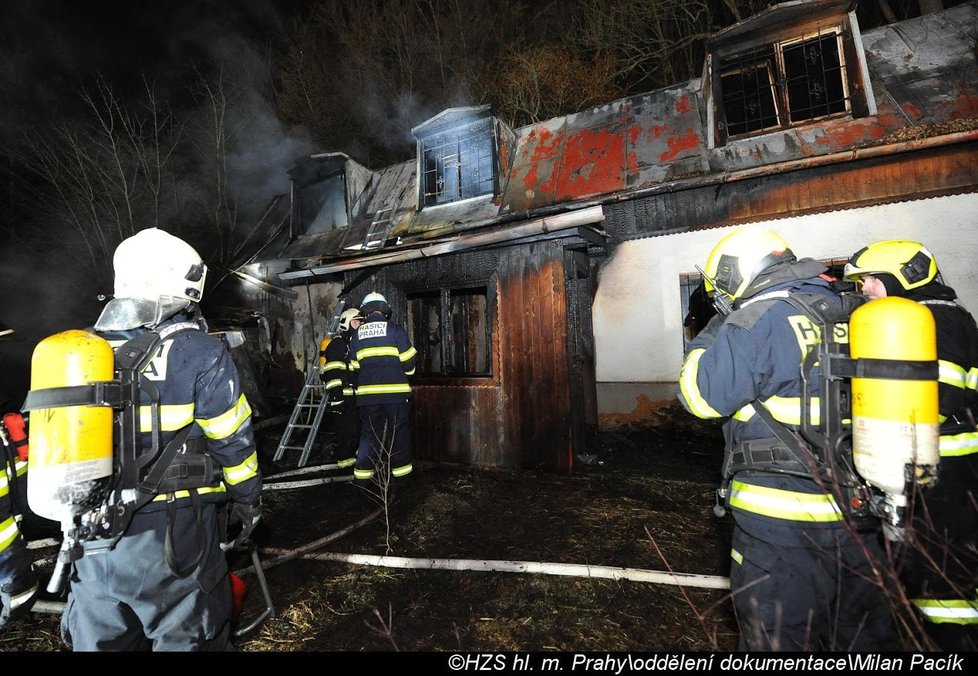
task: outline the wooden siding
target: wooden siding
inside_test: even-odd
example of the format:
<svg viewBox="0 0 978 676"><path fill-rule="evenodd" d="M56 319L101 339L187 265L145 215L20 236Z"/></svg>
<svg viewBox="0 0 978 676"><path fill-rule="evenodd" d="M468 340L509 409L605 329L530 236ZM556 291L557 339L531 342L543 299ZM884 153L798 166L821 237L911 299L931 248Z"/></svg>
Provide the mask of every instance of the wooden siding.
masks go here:
<svg viewBox="0 0 978 676"><path fill-rule="evenodd" d="M419 458L485 465L555 468L566 473L572 470L573 443L584 434L571 432L580 415L571 416L571 388L567 347L568 323L563 244L557 239L500 250L497 264L493 320L493 379L461 379L437 383L425 381L415 386L412 407L414 446Z"/></svg>
<svg viewBox="0 0 978 676"><path fill-rule="evenodd" d="M623 239L679 232L698 228L766 220L803 214L963 192L974 192L978 186L978 141L878 157L854 160L845 163L799 169L794 171L661 194L621 203L607 208L608 219L605 224L614 239Z"/></svg>
<svg viewBox="0 0 978 676"><path fill-rule="evenodd" d="M514 465L513 459L508 456L502 433L503 425L502 388L498 383L473 380L470 384L416 385L412 387L412 442L417 457L435 461L488 466Z"/></svg>
<svg viewBox="0 0 978 676"><path fill-rule="evenodd" d="M509 249L500 261L497 284L499 318L500 374L505 393L504 442L516 463L522 466L547 466L569 473L572 467L570 392L566 338L568 323L562 247L559 241L551 240Z"/></svg>
<svg viewBox="0 0 978 676"><path fill-rule="evenodd" d="M586 443L585 426L597 417L593 377L593 351L580 350L581 356L569 358L568 344L592 344L590 318L570 322L568 296L584 295L580 306L590 313L589 266L578 261L574 270L566 270L568 239L557 238L491 250L463 253L384 268L350 293L356 298L371 290L381 290L395 307L394 320L402 323L406 295L426 286L455 288L486 282L491 292L491 378L415 378L412 385L412 445L418 459L492 466L544 467L570 473L575 453L584 452ZM579 267L589 277L569 284L566 275L577 276ZM582 330L588 335L572 339L571 332ZM571 407L572 398L577 401L573 413ZM578 238L573 246L584 247Z"/></svg>

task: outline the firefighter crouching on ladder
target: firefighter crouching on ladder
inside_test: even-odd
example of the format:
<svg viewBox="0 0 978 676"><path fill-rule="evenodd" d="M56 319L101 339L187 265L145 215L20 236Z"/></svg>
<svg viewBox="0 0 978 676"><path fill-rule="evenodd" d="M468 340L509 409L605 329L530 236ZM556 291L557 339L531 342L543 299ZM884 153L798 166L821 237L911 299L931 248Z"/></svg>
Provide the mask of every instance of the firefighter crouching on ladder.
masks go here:
<svg viewBox="0 0 978 676"><path fill-rule="evenodd" d="M357 409L350 363L350 343L353 333L358 329L364 318L359 309L351 308L344 311L340 316L337 335L328 341L322 356L324 361L321 372L321 376L328 397L329 413L334 425L336 436L336 444L334 455L339 468L348 468L355 464L359 438L359 413Z"/></svg>
<svg viewBox="0 0 978 676"><path fill-rule="evenodd" d="M688 346L679 380L679 398L688 411L701 418L730 417L725 426L724 491L735 521L730 579L743 650L883 650L892 646L893 632L889 604L878 582L877 568L882 558L877 519L864 520L858 532L821 476L822 452L798 443L803 382L800 369L807 354L819 345L821 332L811 317L786 300L789 295L817 301L830 308L840 308L840 299L820 276L826 268L812 258L797 259L785 241L775 232L757 228L737 228L721 240L710 253L703 276L721 311ZM836 339L845 339L845 323L835 325ZM817 415L818 391L812 391L812 418Z"/></svg>
<svg viewBox="0 0 978 676"><path fill-rule="evenodd" d="M2 445L0 463L0 628L26 614L31 608L37 596L38 583L32 564L32 558L18 527L19 515L13 498L15 494L24 495L18 488L25 485L26 478L28 449L23 417L18 413L11 412L4 415L0 427L0 441Z"/></svg>
<svg viewBox="0 0 978 676"><path fill-rule="evenodd" d="M390 321L392 310L385 297L376 291L365 295L360 309L366 319L353 335L350 347L351 363L356 381L356 404L360 412L361 433L354 472L354 484L363 487L375 478L377 469L383 467L389 462L389 477L380 478L381 486L391 488L406 480L413 470L410 432L409 409L410 385L407 378L414 373L417 353L403 327Z"/></svg>
<svg viewBox="0 0 978 676"><path fill-rule="evenodd" d="M854 253L845 269L845 279L857 282L868 298L901 297L916 301L929 309L935 319L939 368L940 461L937 484L917 495L913 521L915 536L903 551L906 559L898 564L910 599L922 614L930 635L942 650L978 650L978 448L978 435L974 416L978 409L978 332L974 318L956 300L956 292L944 284L934 256L918 241L890 240L872 244Z"/></svg>
<svg viewBox="0 0 978 676"><path fill-rule="evenodd" d="M89 548L73 563L68 600L62 620L62 638L75 650L142 650L177 651L228 650L232 596L226 559L220 546L223 533L222 507L230 498L233 518L243 523L238 542L248 536L261 516L261 482L251 424L251 409L241 389L238 374L226 347L208 334L198 308L204 287L206 268L197 252L182 240L153 227L124 240L114 252L115 298L106 305L94 328L116 350L130 338L156 331L162 339L153 349L153 359L142 372L158 389L163 443L189 430L189 436L168 468L162 491L137 511L114 547ZM139 411L139 426L145 450L150 429L150 416L145 405Z"/></svg>

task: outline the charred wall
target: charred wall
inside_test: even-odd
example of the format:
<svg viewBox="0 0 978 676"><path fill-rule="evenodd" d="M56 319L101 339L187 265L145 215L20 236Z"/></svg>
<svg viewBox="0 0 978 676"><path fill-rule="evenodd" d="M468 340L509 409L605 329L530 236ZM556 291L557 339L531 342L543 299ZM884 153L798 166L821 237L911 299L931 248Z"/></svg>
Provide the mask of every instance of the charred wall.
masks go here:
<svg viewBox="0 0 978 676"><path fill-rule="evenodd" d="M596 418L593 376L593 353L589 316L591 267L568 248L568 239L549 239L416 261L380 269L358 279L357 273L348 273L344 282L353 285L349 296L357 300L374 289L386 295L394 310L394 320L404 325L408 296L418 291L484 285L490 293L491 373L483 377L433 377L420 374L412 380L412 441L419 458L493 466L548 467L570 472L574 453L584 452L586 422Z"/></svg>
<svg viewBox="0 0 978 676"><path fill-rule="evenodd" d="M791 171L655 194L607 206L605 227L614 242L643 237L672 234L700 228L760 221L834 210L973 191L978 183L978 141L957 144L818 166L801 166Z"/></svg>

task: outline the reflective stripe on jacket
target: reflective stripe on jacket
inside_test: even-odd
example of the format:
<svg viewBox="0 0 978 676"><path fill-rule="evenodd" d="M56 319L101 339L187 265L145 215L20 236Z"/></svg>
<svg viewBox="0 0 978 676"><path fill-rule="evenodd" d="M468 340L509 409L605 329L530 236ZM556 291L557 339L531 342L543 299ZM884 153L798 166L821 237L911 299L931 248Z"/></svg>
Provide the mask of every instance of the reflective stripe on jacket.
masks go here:
<svg viewBox="0 0 978 676"><path fill-rule="evenodd" d="M926 621L939 624L946 623L968 625L978 624L978 601L973 600L955 599L942 600L938 599L912 599L912 604L921 611Z"/></svg>
<svg viewBox="0 0 978 676"><path fill-rule="evenodd" d="M21 535L18 524L19 516L14 513L14 506L10 490L12 482L25 475L27 463L18 461L13 468L3 456L5 450L0 445L0 496L0 585L5 584L9 579L26 566L30 565L31 556ZM19 485L23 495L26 491L26 484L22 479Z"/></svg>
<svg viewBox="0 0 978 676"><path fill-rule="evenodd" d="M143 373L159 389L162 441L164 445L182 428L192 424L189 439L206 438L207 453L222 471L223 481L197 490L205 501L223 501L228 494L234 501L251 504L260 499L261 483L251 422L251 408L241 388L237 370L227 349L221 341L199 330L183 330L170 335L157 347L155 355ZM140 406L140 423L145 448L149 446L150 406ZM105 336L115 348L142 331L134 331L119 335ZM148 506L143 509L158 509L166 495L155 498L156 507ZM189 497L187 491L179 491L173 496L179 500ZM162 329L180 320L175 318L161 324Z"/></svg>
<svg viewBox="0 0 978 676"><path fill-rule="evenodd" d="M403 402L411 393L408 377L414 373L417 353L403 328L387 320L380 313L371 313L352 337L350 345L350 366L355 373L357 406L363 406Z"/></svg>
<svg viewBox="0 0 978 676"><path fill-rule="evenodd" d="M324 353L325 361L322 372L325 387L330 397L330 406L341 406L348 399L352 399L354 395L352 370L349 363L350 354L349 343L349 337L346 333L335 336L329 343Z"/></svg>
<svg viewBox="0 0 978 676"><path fill-rule="evenodd" d="M785 292L816 293L838 301L837 297L821 279L804 279L773 286L762 295L748 301L724 319L717 330L703 332L690 343L679 379L679 400L690 412L702 418L729 418L724 424L728 455L740 442L773 438L773 432L756 412L756 407L764 406L777 421L790 428L797 428L801 421L802 369L803 358L821 342L821 330L813 320L782 298ZM759 529L778 523L800 525L810 528L834 528L842 525L844 517L832 495L809 478L775 474L759 466L749 471L739 471L730 486L729 504L742 527L746 518ZM817 423L819 417L818 378L815 372L811 379L812 384L810 418ZM847 326L836 324L836 341L847 341Z"/></svg>
<svg viewBox="0 0 978 676"><path fill-rule="evenodd" d="M942 423L940 442L940 453L942 457L956 457L978 453L978 430L962 428L973 422L971 416L978 415L978 328L973 317L962 307L953 301L956 295L953 289L941 284L933 283L907 293L907 297L921 303L930 310L935 320L939 369L939 411Z"/></svg>

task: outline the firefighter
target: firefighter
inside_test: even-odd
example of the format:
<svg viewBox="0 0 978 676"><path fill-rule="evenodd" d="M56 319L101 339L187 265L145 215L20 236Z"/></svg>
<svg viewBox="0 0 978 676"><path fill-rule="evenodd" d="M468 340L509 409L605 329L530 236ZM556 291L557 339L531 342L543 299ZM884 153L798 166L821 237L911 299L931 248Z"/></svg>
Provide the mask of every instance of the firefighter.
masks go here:
<svg viewBox="0 0 978 676"><path fill-rule="evenodd" d="M974 417L978 410L978 330L973 316L956 301L956 292L944 283L934 257L919 241L891 240L872 244L854 253L845 269L845 280L857 282L862 292L872 300L891 296L902 297L921 303L930 310L935 320L939 369L940 460L937 485L921 492L914 508L914 528L916 539L906 550L907 559L901 567L909 597L922 614L929 633L940 648L947 650L978 650L978 501L978 433Z"/></svg>
<svg viewBox="0 0 978 676"><path fill-rule="evenodd" d="M355 465L359 436L359 415L354 394L352 374L350 368L350 340L364 319L359 309L351 308L342 312L338 325L338 334L329 341L323 353L324 362L322 368L321 375L329 400L329 412L333 421L336 434L336 445L334 453L339 468L347 468Z"/></svg>
<svg viewBox="0 0 978 676"><path fill-rule="evenodd" d="M378 482L382 489L396 485L389 480L402 480L413 472L409 420L409 399L411 390L408 378L415 370L416 352L406 332L401 326L390 321L392 310L385 297L376 291L365 295L360 308L364 320L352 337L350 347L351 365L356 377L356 404L360 412L361 431L354 472L355 482L362 486L373 480ZM375 477L377 469L388 467L389 476Z"/></svg>
<svg viewBox="0 0 978 676"><path fill-rule="evenodd" d="M822 277L826 267L811 258L797 259L784 239L771 230L746 227L735 229L714 246L707 260L704 278L720 312L687 347L677 395L687 411L701 418L728 418L723 427L726 444L723 471L725 486L721 491L734 518L730 581L741 637L741 650L879 650L890 646L893 622L874 567L883 556L877 539L879 520L870 519L864 536L848 520L832 490L822 478L823 452L801 442L802 359L821 342L818 323L786 299L803 297L837 309L841 302ZM811 394L816 403L818 379L814 379ZM845 331L844 323L836 325L836 336Z"/></svg>
<svg viewBox="0 0 978 676"><path fill-rule="evenodd" d="M121 242L114 253L115 297L105 307L93 328L116 349L131 338L153 330L163 339L143 375L158 387L164 444L189 425L189 438L167 471L167 489L135 513L129 526L113 548L89 549L74 562L62 625L63 638L75 651L109 650L206 651L229 649L232 592L222 546L225 506L230 499L232 518L243 525L237 542L248 537L261 516L261 481L251 423L251 409L242 391L234 363L222 342L208 335L199 310L207 269L197 252L185 242L161 230L150 227ZM217 472L194 480L180 480L195 458L216 464ZM144 449L149 442L149 407L141 406L140 422Z"/></svg>
<svg viewBox="0 0 978 676"><path fill-rule="evenodd" d="M18 486L25 484L27 467L26 438L23 434L24 424L20 413L7 413L0 424L0 441L2 445L0 463L0 560L0 628L26 614L31 608L36 599L38 586L32 559L18 526L21 516L17 513L14 499Z"/></svg>

